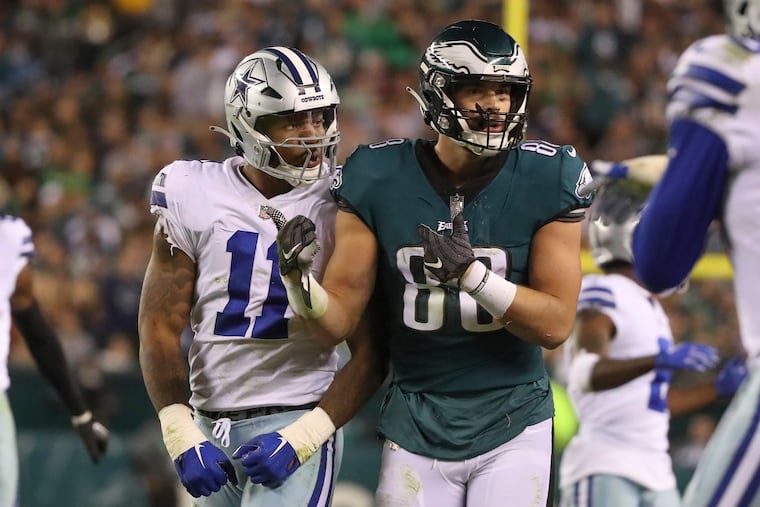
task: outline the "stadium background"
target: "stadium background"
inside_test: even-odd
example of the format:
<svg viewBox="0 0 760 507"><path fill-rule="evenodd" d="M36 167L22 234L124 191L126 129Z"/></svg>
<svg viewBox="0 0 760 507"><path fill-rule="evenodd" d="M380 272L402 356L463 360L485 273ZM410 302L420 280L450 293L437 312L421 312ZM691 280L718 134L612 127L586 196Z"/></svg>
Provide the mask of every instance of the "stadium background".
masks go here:
<svg viewBox="0 0 760 507"><path fill-rule="evenodd" d="M404 86L417 84L416 65L422 50L443 26L458 19L477 18L507 25L526 46L533 78L528 137L575 145L584 159L621 159L664 150L666 82L678 54L694 39L725 30L719 0L479 0L228 0L5 0L0 7L0 210L23 216L35 231L37 290L43 309L60 334L68 357L98 412L114 433L109 454L100 466L92 466L49 387L40 379L20 338L14 335L10 360L12 383L9 393L17 421L21 459L21 506L131 507L175 505L174 471L164 449L137 365L136 315L140 287L150 248L152 220L147 211L146 196L152 176L168 161L185 158L223 159L231 154L225 139L208 131L209 124L223 125L222 88L226 76L243 55L266 45L294 45L321 61L331 73L340 91L341 160L360 143L396 137L432 137ZM726 358L740 349L730 286L730 274L717 233L688 293L665 301L677 339L713 343ZM380 447L373 430L379 400L377 396L346 429L346 452L340 479L371 491L375 486ZM724 405L718 404L696 416L674 419L671 442L680 485L686 481ZM560 446L573 429L573 418L559 408ZM563 378L559 353L547 354L547 365L560 383ZM677 383L700 382L708 379L693 375L676 378ZM346 506L361 506L360 494ZM583 269L594 269L587 254Z"/></svg>

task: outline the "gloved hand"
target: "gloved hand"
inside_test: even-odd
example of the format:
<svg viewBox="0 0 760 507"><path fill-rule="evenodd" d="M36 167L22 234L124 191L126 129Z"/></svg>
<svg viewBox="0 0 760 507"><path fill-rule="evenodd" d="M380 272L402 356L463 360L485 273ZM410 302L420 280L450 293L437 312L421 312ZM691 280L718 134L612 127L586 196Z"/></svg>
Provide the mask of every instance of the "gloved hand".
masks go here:
<svg viewBox="0 0 760 507"><path fill-rule="evenodd" d="M593 177L603 177L609 179L625 179L628 175L629 167L625 163L601 160L592 160L589 167Z"/></svg>
<svg viewBox="0 0 760 507"><path fill-rule="evenodd" d="M294 312L298 315L308 318L318 318L326 312L328 298L327 294L311 273L314 258L320 249L320 243L316 236L316 226L309 218L299 215L288 221L278 209L268 206L262 206L260 211L270 217L278 228L277 243L280 275L286 288L289 303Z"/></svg>
<svg viewBox="0 0 760 507"><path fill-rule="evenodd" d="M589 169L593 177L592 181L579 187L579 195L585 196L590 194L611 180L624 179L628 177L629 167L625 164L621 162L614 162L602 160L592 160L589 165Z"/></svg>
<svg viewBox="0 0 760 507"><path fill-rule="evenodd" d="M716 388L719 396L724 397L729 397L734 395L748 375L748 371L742 356L736 356L727 362L718 374L715 383Z"/></svg>
<svg viewBox="0 0 760 507"><path fill-rule="evenodd" d="M279 487L301 464L293 447L280 433L274 432L257 436L240 446L233 454L233 459L240 459L246 474L248 475L253 483L258 483L270 488Z"/></svg>
<svg viewBox="0 0 760 507"><path fill-rule="evenodd" d="M452 235L446 235L433 231L429 226L422 224L418 226L418 232L422 240L424 251L424 265L436 279L442 283L458 287L460 279L470 265L476 260L470 243L462 212L453 218Z"/></svg>
<svg viewBox="0 0 760 507"><path fill-rule="evenodd" d="M84 444L89 455L93 463L98 463L101 457L106 453L108 445L109 431L104 425L94 419L93 415L89 410L84 413L72 418L72 423Z"/></svg>
<svg viewBox="0 0 760 507"><path fill-rule="evenodd" d="M714 367L717 363L719 359L717 351L712 347L707 345L694 343L682 343L678 345L674 345L664 338L659 338L658 343L660 350L655 359L655 369L684 369L703 372Z"/></svg>
<svg viewBox="0 0 760 507"><path fill-rule="evenodd" d="M182 484L192 497L207 496L218 491L229 480L232 484L237 485L237 478L233 465L221 450L207 440L190 448L174 460L175 468Z"/></svg>
<svg viewBox="0 0 760 507"><path fill-rule="evenodd" d="M310 274L313 260L320 248L320 244L316 236L316 228L314 223L307 217L299 215L278 227L277 239L280 274L285 276L294 271L298 271L298 279Z"/></svg>

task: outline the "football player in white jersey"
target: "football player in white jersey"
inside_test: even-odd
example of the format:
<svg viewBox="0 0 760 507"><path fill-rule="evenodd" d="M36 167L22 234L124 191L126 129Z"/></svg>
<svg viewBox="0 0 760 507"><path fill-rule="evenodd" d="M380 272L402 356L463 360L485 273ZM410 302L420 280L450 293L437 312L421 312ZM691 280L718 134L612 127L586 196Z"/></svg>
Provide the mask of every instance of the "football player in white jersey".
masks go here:
<svg viewBox="0 0 760 507"><path fill-rule="evenodd" d="M719 356L711 346L689 343L674 345L668 318L655 296L636 282L632 267L631 234L640 216L644 195L627 182L614 182L601 189L592 208L589 236L593 259L604 274L584 275L579 298L576 328L565 349L568 366L568 390L579 420L579 433L572 438L563 455L560 468L561 502L563 507L599 506L634 507L671 507L681 505L668 449L669 415L684 413L704 406L721 396L732 396L746 376L746 368L741 357L730 360L718 374L715 381L691 387L668 388L673 370L705 371L715 366Z"/></svg>
<svg viewBox="0 0 760 507"><path fill-rule="evenodd" d="M712 221L717 218L721 223L735 273L734 289L741 336L751 372L747 382L726 412L685 494L684 501L690 507L760 506L760 404L760 313L757 306L760 301L760 0L725 0L729 29L727 34L707 37L693 43L681 56L668 84L669 160L665 173L653 191L633 238L633 247L636 273L645 285L657 292L672 287L686 277L704 250L706 233Z"/></svg>
<svg viewBox="0 0 760 507"><path fill-rule="evenodd" d="M224 99L228 129L211 128L228 136L237 156L218 162L205 160L175 161L159 171L152 186L151 211L157 218L152 255L145 276L139 312L140 362L148 393L158 413L166 446L185 489L203 506L328 506L342 455L342 434L337 431L383 382L383 371L371 369L379 355L373 353L365 333L349 338L352 357L336 377L338 362L336 343L309 332L291 310L279 272L276 238L279 225L297 214L311 217L322 244L314 263L317 279L331 251L336 207L329 191L339 136L336 113L339 96L324 66L292 47L266 47L242 59L228 79ZM194 335L187 359L180 353L180 335L189 322ZM261 467L255 457L263 452L271 458ZM288 440L266 438L267 434L278 430ZM187 383L191 391L188 407Z"/></svg>
<svg viewBox="0 0 760 507"><path fill-rule="evenodd" d="M35 254L31 230L21 218L8 215L0 215L0 471L0 506L18 506L17 490L18 480L18 458L13 417L6 393L10 383L7 364L13 322L21 333L40 371L53 387L71 415L72 424L78 431L93 462L97 463L106 451L109 433L103 425L95 420L85 401L79 388L70 374L65 356L57 336L41 312L33 292L34 275L28 260Z"/></svg>

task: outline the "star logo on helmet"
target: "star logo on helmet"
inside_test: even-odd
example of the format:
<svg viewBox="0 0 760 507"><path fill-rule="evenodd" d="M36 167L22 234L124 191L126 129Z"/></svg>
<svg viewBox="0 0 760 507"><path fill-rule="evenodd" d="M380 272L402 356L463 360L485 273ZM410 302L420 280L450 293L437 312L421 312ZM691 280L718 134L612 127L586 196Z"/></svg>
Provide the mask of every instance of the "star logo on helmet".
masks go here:
<svg viewBox="0 0 760 507"><path fill-rule="evenodd" d="M234 77L235 81L235 88L230 98L230 102L234 102L239 98L245 108L247 105L247 91L250 87L266 82L266 77L261 59L255 59L245 72L241 74L236 73Z"/></svg>

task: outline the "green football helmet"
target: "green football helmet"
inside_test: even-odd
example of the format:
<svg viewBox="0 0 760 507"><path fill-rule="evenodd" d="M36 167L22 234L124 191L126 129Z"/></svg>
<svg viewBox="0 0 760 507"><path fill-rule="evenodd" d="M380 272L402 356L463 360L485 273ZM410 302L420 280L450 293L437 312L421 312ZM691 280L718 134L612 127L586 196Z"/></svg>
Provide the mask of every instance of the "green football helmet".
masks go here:
<svg viewBox="0 0 760 507"><path fill-rule="evenodd" d="M435 37L422 56L419 70L420 94L407 89L419 102L424 120L435 130L478 155L491 156L514 147L523 137L527 119L527 103L532 80L523 51L514 39L495 24L478 20L468 20L451 24ZM504 113L492 112L480 108L473 110L458 108L453 101L453 91L456 86L485 81L510 84L511 111ZM468 119L481 114L485 123L500 123L505 127L499 132L474 130L468 123Z"/></svg>

